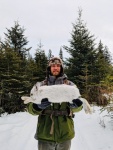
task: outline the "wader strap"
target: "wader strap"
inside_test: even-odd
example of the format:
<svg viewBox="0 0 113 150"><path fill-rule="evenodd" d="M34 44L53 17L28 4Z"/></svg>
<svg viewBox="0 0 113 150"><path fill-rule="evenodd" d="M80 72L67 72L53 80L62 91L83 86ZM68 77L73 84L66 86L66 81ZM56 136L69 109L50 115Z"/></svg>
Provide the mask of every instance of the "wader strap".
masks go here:
<svg viewBox="0 0 113 150"><path fill-rule="evenodd" d="M42 115L51 115L52 114L54 116L69 116L69 114L67 110L44 110L42 113Z"/></svg>
<svg viewBox="0 0 113 150"><path fill-rule="evenodd" d="M52 121L50 132L51 136L52 135L54 130L54 121L52 115L52 113L50 117Z"/></svg>
<svg viewBox="0 0 113 150"><path fill-rule="evenodd" d="M59 110L44 110L42 113L42 115L50 115L50 117L52 121L50 132L50 134L53 134L54 128L54 123L53 116L70 116L70 115L67 111Z"/></svg>

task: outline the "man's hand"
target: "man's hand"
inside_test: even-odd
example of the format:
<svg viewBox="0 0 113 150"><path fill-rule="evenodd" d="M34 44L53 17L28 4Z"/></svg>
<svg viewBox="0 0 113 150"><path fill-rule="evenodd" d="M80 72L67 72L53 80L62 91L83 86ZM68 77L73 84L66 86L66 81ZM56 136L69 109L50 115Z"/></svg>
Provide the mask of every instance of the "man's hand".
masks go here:
<svg viewBox="0 0 113 150"><path fill-rule="evenodd" d="M75 99L71 101L74 103L69 103L69 107L72 108L76 108L81 106L82 104L83 106L83 108L86 114L89 114L87 113L92 114L92 109L88 102L85 98L78 98L80 99Z"/></svg>
<svg viewBox="0 0 113 150"><path fill-rule="evenodd" d="M50 103L47 98L43 98L45 99L42 99L41 104L37 104L38 108L43 109L44 109L51 105L51 101Z"/></svg>
<svg viewBox="0 0 113 150"><path fill-rule="evenodd" d="M76 108L80 107L83 103L80 99L76 99L72 100L72 103L69 103L69 107L72 108Z"/></svg>
<svg viewBox="0 0 113 150"><path fill-rule="evenodd" d="M22 96L21 98L24 102L24 104L29 104L27 103L32 102L34 107L37 108L41 109L45 109L47 107L51 105L51 101L50 103L47 98L45 98L41 100L41 104L35 104L33 99L30 97L26 96Z"/></svg>

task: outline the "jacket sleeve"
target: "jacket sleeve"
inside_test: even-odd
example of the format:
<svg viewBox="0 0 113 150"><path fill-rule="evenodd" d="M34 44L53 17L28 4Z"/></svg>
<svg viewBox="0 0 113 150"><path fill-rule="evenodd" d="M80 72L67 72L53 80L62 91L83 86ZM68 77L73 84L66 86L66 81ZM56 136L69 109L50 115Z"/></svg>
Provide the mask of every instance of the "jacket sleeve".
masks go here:
<svg viewBox="0 0 113 150"><path fill-rule="evenodd" d="M31 101L28 105L27 103L27 109L29 113L33 115L37 115L41 114L42 110L43 109L38 109L40 108L36 107L36 104L32 103Z"/></svg>
<svg viewBox="0 0 113 150"><path fill-rule="evenodd" d="M82 110L83 106L81 104L81 106L74 108L70 108L70 109L73 113L78 112Z"/></svg>

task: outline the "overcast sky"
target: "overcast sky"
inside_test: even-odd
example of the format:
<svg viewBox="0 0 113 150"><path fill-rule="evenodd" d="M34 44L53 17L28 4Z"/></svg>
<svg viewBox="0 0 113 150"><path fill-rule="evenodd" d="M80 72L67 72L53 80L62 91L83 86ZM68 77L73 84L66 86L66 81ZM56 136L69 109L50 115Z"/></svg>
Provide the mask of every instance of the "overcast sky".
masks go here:
<svg viewBox="0 0 113 150"><path fill-rule="evenodd" d="M40 40L43 45L43 48L45 51L47 55L50 48L53 52L53 55L57 56L59 55L59 51L61 46L65 45L69 46L69 42L68 42L71 37L70 32L71 34L72 28L72 24L73 22L74 24L78 17L78 9L81 8L83 12L82 13L82 18L86 24L87 27L91 34L94 34L97 39L97 44L100 39L104 45L108 46L109 50L113 57L113 0L0 0L0 37L3 41L4 39L4 32L7 32L6 28L11 29L9 28L14 26L14 21L18 21L20 25L26 29L24 34L29 42L29 43L28 47L32 47L31 52L33 56L37 47L38 47ZM68 57L67 53L64 50L64 57Z"/></svg>

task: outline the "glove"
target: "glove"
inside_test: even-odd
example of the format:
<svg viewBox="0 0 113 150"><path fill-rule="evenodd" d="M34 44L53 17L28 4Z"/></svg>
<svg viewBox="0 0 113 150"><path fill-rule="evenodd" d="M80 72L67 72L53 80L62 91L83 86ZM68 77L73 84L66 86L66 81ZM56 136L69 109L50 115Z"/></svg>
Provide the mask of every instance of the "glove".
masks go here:
<svg viewBox="0 0 113 150"><path fill-rule="evenodd" d="M35 110L40 109L44 109L49 106L51 105L51 101L50 103L47 98L43 98L45 99L42 99L41 104L33 104L34 109L37 109Z"/></svg>
<svg viewBox="0 0 113 150"><path fill-rule="evenodd" d="M69 103L69 107L71 108L75 108L79 107L84 103L79 99L73 99L72 102L74 103Z"/></svg>

